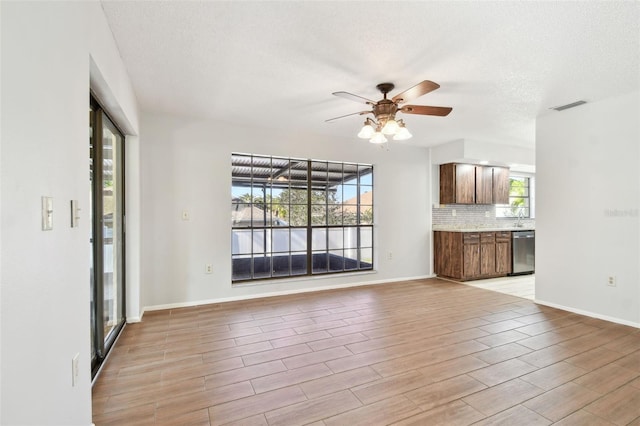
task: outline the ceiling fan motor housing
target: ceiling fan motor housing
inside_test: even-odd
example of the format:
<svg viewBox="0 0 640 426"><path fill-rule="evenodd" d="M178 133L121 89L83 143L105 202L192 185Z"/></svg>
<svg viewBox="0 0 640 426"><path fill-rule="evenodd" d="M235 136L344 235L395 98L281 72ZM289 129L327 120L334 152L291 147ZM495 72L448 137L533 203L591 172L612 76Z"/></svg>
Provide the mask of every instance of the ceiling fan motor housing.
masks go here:
<svg viewBox="0 0 640 426"><path fill-rule="evenodd" d="M397 112L397 106L392 100L383 99L373 106L373 113L377 121L383 123L390 119L395 117L395 113Z"/></svg>

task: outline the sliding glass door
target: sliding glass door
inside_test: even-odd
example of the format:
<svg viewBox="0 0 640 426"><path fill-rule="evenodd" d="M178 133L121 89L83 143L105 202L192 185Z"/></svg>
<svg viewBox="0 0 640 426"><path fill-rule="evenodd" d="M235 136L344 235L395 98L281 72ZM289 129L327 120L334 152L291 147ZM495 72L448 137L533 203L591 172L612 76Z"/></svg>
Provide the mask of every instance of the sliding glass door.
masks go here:
<svg viewBox="0 0 640 426"><path fill-rule="evenodd" d="M124 205L124 136L109 118L96 101L92 98L90 110L90 182L92 233L90 240L91 263L90 268L91 303L92 372L96 373L124 324L125 318L125 297L124 254L125 250Z"/></svg>

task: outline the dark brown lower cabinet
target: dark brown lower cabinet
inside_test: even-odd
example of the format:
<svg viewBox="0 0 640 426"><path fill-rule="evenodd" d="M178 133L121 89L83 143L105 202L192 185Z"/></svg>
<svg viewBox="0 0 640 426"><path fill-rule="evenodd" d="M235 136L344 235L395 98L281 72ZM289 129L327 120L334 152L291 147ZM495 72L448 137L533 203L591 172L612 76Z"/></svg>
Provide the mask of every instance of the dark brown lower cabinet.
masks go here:
<svg viewBox="0 0 640 426"><path fill-rule="evenodd" d="M463 239L462 274L462 278L467 279L472 279L481 273L481 248L479 234L473 233L463 233Z"/></svg>
<svg viewBox="0 0 640 426"><path fill-rule="evenodd" d="M488 233L480 233L480 256L481 262L480 275L484 276L495 275L496 271L496 256L495 233L492 232Z"/></svg>
<svg viewBox="0 0 640 426"><path fill-rule="evenodd" d="M507 231L491 232L460 232L434 231L434 265L435 273L439 276L463 280L471 280L485 278L505 276L511 272L511 233Z"/></svg>
<svg viewBox="0 0 640 426"><path fill-rule="evenodd" d="M512 240L511 232L501 231L503 232L496 232L496 241L495 245L496 249L496 273L501 274L508 274L512 272L512 248L511 244Z"/></svg>

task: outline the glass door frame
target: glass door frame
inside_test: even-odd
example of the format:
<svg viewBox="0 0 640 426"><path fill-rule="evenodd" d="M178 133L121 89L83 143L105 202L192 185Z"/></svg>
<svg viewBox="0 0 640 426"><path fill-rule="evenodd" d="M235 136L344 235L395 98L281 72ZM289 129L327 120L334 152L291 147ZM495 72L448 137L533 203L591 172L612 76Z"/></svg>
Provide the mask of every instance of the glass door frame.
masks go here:
<svg viewBox="0 0 640 426"><path fill-rule="evenodd" d="M92 356L91 363L92 379L96 375L126 322L126 216L125 193L126 186L125 167L125 138L124 133L111 118L91 93L90 100L90 105L93 116L93 125L91 137L92 143L90 156L93 160L91 174L91 241L93 272L91 278L93 282L93 303L91 315L91 322L92 334L91 349ZM120 279L122 283L122 318L107 335L105 340L104 319L104 273L105 269L104 258L104 227L103 178L104 174L103 149L104 115L118 132L121 140L120 152L121 163L118 169L121 174L121 187L114 196L121 205L121 221L122 225L119 237L122 243L122 248L119 253L114 246L114 255L119 254L122 267ZM116 159L114 158L112 167L116 170ZM114 223L118 220L114 217Z"/></svg>

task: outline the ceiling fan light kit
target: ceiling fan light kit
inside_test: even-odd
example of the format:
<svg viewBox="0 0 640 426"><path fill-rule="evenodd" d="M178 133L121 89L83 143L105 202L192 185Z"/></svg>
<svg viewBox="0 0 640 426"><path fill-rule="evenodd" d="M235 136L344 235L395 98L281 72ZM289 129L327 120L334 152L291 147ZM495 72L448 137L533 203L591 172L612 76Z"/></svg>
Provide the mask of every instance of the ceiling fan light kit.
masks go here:
<svg viewBox="0 0 640 426"><path fill-rule="evenodd" d="M401 119L399 123L399 128L397 132L395 134L393 138L395 140L406 140L412 137L412 135L409 131L405 126L404 122Z"/></svg>
<svg viewBox="0 0 640 426"><path fill-rule="evenodd" d="M383 133L378 131L379 132L375 132L373 136L370 140L371 143L376 144L382 144L387 142L387 138L385 137Z"/></svg>
<svg viewBox="0 0 640 426"><path fill-rule="evenodd" d="M369 118L367 118L362 128L358 134L357 136L360 138L367 139L371 139L375 133L376 131L372 124L376 124Z"/></svg>
<svg viewBox="0 0 640 426"><path fill-rule="evenodd" d="M426 80L395 96L391 99L387 99L387 94L395 87L393 83L382 83L375 86L383 95L383 99L376 102L347 92L334 92L333 95L372 106L372 110L358 112L326 120L327 122L353 115L373 114L375 119L367 118L357 137L366 139L375 144L382 144L387 142L385 135L392 136L394 140L406 140L412 137L403 120L396 120L396 113L401 112L411 114L445 116L451 112L452 108L444 107L409 105L399 106L407 101L419 97L440 87L437 83Z"/></svg>

